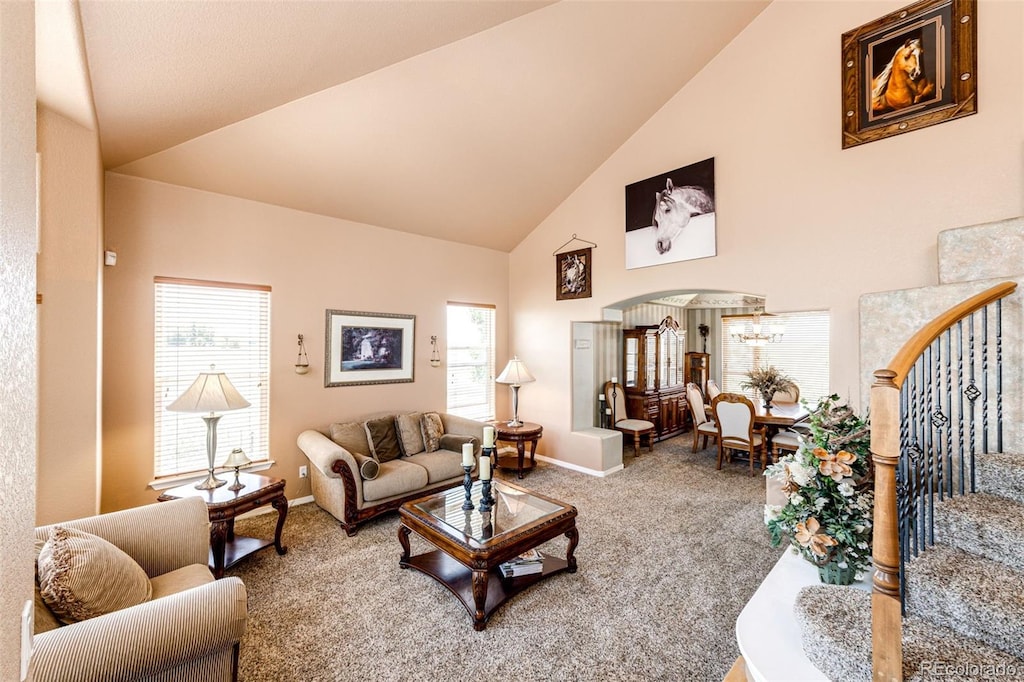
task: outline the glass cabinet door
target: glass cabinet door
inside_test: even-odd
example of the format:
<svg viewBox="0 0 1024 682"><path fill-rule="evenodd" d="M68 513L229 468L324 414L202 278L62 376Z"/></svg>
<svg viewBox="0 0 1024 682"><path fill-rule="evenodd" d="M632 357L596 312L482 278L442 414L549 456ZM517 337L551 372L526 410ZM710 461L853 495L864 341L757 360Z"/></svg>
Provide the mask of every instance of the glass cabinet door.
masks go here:
<svg viewBox="0 0 1024 682"><path fill-rule="evenodd" d="M624 387L629 388L635 388L637 385L638 361L637 357L639 348L638 339L634 337L630 337L625 340L625 348Z"/></svg>
<svg viewBox="0 0 1024 682"><path fill-rule="evenodd" d="M645 338L645 357L646 371L644 391L655 390L657 371L657 337L653 334L648 334Z"/></svg>

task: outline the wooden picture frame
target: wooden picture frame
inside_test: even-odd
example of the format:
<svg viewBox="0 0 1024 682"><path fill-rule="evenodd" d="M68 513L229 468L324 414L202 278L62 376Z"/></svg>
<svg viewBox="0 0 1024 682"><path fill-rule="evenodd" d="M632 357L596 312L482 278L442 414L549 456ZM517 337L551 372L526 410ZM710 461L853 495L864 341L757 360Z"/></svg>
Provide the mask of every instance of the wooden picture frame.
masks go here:
<svg viewBox="0 0 1024 682"><path fill-rule="evenodd" d="M326 314L325 353L325 387L414 382L414 353L415 315L385 314L327 309Z"/></svg>
<svg viewBox="0 0 1024 682"><path fill-rule="evenodd" d="M592 296L592 274L593 270L592 247L555 254L556 264L556 300L562 300L588 298Z"/></svg>
<svg viewBox="0 0 1024 682"><path fill-rule="evenodd" d="M842 149L847 148L977 113L977 0L922 0L842 34Z"/></svg>

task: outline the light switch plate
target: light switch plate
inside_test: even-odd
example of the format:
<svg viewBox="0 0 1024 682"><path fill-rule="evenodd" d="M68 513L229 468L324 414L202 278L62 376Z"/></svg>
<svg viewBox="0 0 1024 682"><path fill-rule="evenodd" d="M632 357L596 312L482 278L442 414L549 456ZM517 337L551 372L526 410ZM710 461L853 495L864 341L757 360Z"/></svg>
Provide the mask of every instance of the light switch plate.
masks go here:
<svg viewBox="0 0 1024 682"><path fill-rule="evenodd" d="M104 253L104 265L109 266L115 266L117 259L117 252L110 250L106 250Z"/></svg>
<svg viewBox="0 0 1024 682"><path fill-rule="evenodd" d="M34 602L28 599L23 607L22 618L21 666L20 671L20 680L23 681L27 679L29 670L30 658L32 653L33 643L34 619Z"/></svg>

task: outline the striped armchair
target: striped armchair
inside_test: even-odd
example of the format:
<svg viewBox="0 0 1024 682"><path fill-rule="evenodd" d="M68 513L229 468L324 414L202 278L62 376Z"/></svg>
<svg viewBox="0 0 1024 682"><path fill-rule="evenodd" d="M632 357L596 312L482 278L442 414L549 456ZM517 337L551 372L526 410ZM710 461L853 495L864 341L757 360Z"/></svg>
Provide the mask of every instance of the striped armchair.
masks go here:
<svg viewBox="0 0 1024 682"><path fill-rule="evenodd" d="M207 506L201 498L184 498L59 524L101 537L131 556L149 576L153 590L151 599L145 603L68 625L61 625L42 601L37 580L34 649L31 666L32 679L38 682L50 681L71 682L127 680L168 681L172 680L203 681L236 680L239 645L247 623L246 589L240 579L232 576L215 582L207 566L209 547L209 524ZM51 526L36 528L37 550L49 536Z"/></svg>

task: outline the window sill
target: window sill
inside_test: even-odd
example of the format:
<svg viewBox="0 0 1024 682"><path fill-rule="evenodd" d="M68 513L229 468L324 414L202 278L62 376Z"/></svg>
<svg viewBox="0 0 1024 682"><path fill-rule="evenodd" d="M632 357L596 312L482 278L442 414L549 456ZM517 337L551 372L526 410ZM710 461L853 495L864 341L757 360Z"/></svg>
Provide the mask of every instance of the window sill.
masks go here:
<svg viewBox="0 0 1024 682"><path fill-rule="evenodd" d="M154 490L164 490L186 484L193 483L197 483L205 478L207 474L203 473L182 475L165 477L149 482L148 487ZM250 472L264 471L272 467L276 462L273 460L264 460L256 463L250 466L244 467L243 471ZM233 469L218 468L214 470L216 474L231 474Z"/></svg>

